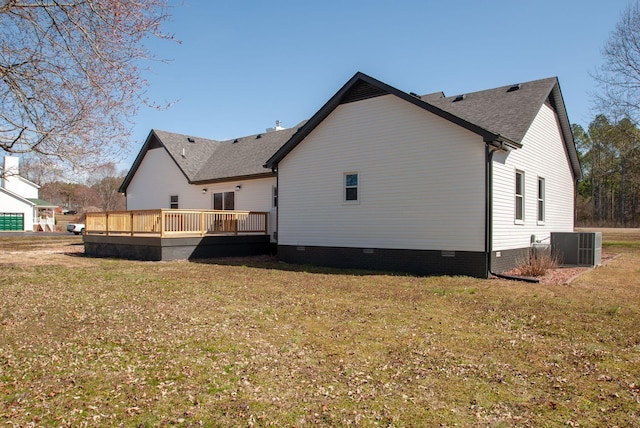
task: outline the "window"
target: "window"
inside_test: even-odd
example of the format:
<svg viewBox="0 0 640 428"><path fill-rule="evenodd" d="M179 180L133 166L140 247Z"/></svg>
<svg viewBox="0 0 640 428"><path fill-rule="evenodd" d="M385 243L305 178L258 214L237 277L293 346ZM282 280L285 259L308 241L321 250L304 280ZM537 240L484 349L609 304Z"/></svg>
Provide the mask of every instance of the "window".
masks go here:
<svg viewBox="0 0 640 428"><path fill-rule="evenodd" d="M278 197L278 188L275 186L273 186L272 189L272 205L273 207L277 207Z"/></svg>
<svg viewBox="0 0 640 428"><path fill-rule="evenodd" d="M213 193L213 210L235 210L235 192L222 192L218 193Z"/></svg>
<svg viewBox="0 0 640 428"><path fill-rule="evenodd" d="M518 222L524 222L524 173L521 171L516 171L515 180L515 220Z"/></svg>
<svg viewBox="0 0 640 428"><path fill-rule="evenodd" d="M545 182L544 178L538 177L538 208L537 221L542 224L545 220Z"/></svg>
<svg viewBox="0 0 640 428"><path fill-rule="evenodd" d="M344 186L345 190L344 195L344 201L349 202L354 202L359 200L359 195L358 188L359 182L358 177L358 173L344 173Z"/></svg>
<svg viewBox="0 0 640 428"><path fill-rule="evenodd" d="M171 195L170 198L170 208L173 209L178 209L179 207L178 199L179 201L178 195Z"/></svg>

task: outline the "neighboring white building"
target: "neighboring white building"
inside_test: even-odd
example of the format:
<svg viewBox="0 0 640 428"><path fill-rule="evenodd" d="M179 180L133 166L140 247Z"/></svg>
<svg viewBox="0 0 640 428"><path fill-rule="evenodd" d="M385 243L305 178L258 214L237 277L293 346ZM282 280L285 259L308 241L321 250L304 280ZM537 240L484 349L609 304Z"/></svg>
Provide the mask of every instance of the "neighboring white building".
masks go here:
<svg viewBox="0 0 640 428"><path fill-rule="evenodd" d="M580 166L557 78L551 78L452 97L439 93L422 96L403 92L358 72L283 146L270 158L266 166L278 173L278 257L286 262L413 272L420 274L461 274L483 277L515 267L518 258L528 253L532 240L545 241L551 232L573 231L575 182L581 178Z"/></svg>
<svg viewBox="0 0 640 428"><path fill-rule="evenodd" d="M39 199L39 186L20 176L19 171L19 158L15 156L5 156L3 166L0 170L0 231L53 231L55 226L54 211L57 206Z"/></svg>

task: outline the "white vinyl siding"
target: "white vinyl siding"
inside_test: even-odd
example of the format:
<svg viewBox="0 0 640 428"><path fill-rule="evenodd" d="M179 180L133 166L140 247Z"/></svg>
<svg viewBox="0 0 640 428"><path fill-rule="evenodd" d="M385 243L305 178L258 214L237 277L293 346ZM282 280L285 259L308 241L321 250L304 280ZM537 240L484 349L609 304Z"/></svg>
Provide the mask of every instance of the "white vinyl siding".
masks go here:
<svg viewBox="0 0 640 428"><path fill-rule="evenodd" d="M140 165L127 190L127 209L131 210L144 209L170 208L170 195L181 195L182 207L188 207L187 200L188 185L184 176L164 149L160 148L147 151Z"/></svg>
<svg viewBox="0 0 640 428"><path fill-rule="evenodd" d="M19 158L16 156L5 156L4 159L4 176L0 183L3 188L23 198L38 198L39 186L20 176L19 173ZM3 169L2 165L0 165L0 171L2 171ZM1 211L5 212L7 211L3 210Z"/></svg>
<svg viewBox="0 0 640 428"><path fill-rule="evenodd" d="M6 177L5 179L4 188L24 198L39 198L39 186L21 177L17 176L13 176L11 177Z"/></svg>
<svg viewBox="0 0 640 428"><path fill-rule="evenodd" d="M272 207L272 197L271 190L277 181L274 177L246 180L240 180L221 183L212 183L197 185L189 184L186 178L163 148L158 148L147 151L127 190L127 210L170 208L170 195L179 195L179 206L183 209L212 209L212 194L223 192L235 192L235 210L262 211L268 212ZM241 185L241 190L235 191L236 185Z"/></svg>
<svg viewBox="0 0 640 428"><path fill-rule="evenodd" d="M493 171L493 250L502 250L529 247L531 235L535 235L536 239L548 241L550 232L573 232L574 206L574 181L555 112L545 104L540 109L522 142L523 148L512 150L507 154L498 153L494 156ZM513 191L515 187L515 174L517 170L525 173L524 192L524 221L522 225L514 225L515 211ZM538 222L538 180L534 177L544 177L544 223Z"/></svg>
<svg viewBox="0 0 640 428"><path fill-rule="evenodd" d="M284 245L474 251L484 250L484 144L481 137L392 95L388 95L340 105L293 150L279 163L279 244ZM358 205L345 204L341 194L345 187L345 173L358 171Z"/></svg>

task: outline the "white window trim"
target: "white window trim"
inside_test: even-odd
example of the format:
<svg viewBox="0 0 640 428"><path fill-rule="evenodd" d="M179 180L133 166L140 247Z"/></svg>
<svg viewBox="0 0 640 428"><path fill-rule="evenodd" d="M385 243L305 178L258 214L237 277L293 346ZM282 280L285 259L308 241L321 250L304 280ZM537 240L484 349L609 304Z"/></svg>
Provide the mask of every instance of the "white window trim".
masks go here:
<svg viewBox="0 0 640 428"><path fill-rule="evenodd" d="M545 225L546 215L546 182L544 177L538 177L537 182L537 202L536 211L537 211L536 215L537 225ZM542 183L542 195L540 195L540 183ZM542 202L542 213L540 213L540 202ZM542 214L542 216L539 215ZM539 218L542 217L542 219Z"/></svg>
<svg viewBox="0 0 640 428"><path fill-rule="evenodd" d="M514 184L517 183L517 177L519 173L521 176L521 194L516 193L516 189L514 189L514 224L521 225L525 224L525 175L524 171L520 170L515 170L514 179L515 180ZM521 202L521 206L522 218L520 219L517 218L518 197L520 197Z"/></svg>
<svg viewBox="0 0 640 428"><path fill-rule="evenodd" d="M342 190L342 205L356 205L360 204L361 198L361 176L360 172L355 170L351 170L343 173L342 178L341 186ZM351 188L355 187L357 190L357 200L347 200L346 195L347 191L346 180L347 175L353 175L353 174L357 175L358 182L357 186L348 186Z"/></svg>

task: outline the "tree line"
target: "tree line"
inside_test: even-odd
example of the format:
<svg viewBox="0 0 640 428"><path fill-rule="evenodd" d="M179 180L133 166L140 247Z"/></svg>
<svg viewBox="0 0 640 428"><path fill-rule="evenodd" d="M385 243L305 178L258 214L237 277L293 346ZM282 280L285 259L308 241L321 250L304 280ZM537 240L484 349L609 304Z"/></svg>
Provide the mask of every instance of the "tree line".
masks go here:
<svg viewBox="0 0 640 428"><path fill-rule="evenodd" d="M573 124L572 129L579 154L584 178L578 183L576 206L576 222L578 226L629 226L634 227L640 225L640 130L629 117L613 123L604 115L597 115L585 130L581 125Z"/></svg>
<svg viewBox="0 0 640 428"><path fill-rule="evenodd" d="M602 49L604 62L593 75L598 89L595 98L595 109L598 113L586 129L574 124L572 128L583 171L583 180L579 183L576 201L576 224L600 226L638 226L640 222L640 133L638 126L640 119L640 1L636 0L627 6Z"/></svg>
<svg viewBox="0 0 640 428"><path fill-rule="evenodd" d="M92 174L83 180L70 182L60 178L64 175L62 170L53 170L42 164L36 158L25 156L21 165L20 174L40 186L39 193L40 198L64 208L82 213L93 210L106 211L117 211L126 209L126 198L118 190L126 175L126 171L117 171L115 164L109 163L95 168Z"/></svg>

